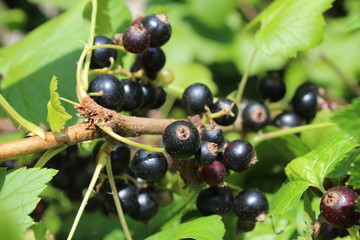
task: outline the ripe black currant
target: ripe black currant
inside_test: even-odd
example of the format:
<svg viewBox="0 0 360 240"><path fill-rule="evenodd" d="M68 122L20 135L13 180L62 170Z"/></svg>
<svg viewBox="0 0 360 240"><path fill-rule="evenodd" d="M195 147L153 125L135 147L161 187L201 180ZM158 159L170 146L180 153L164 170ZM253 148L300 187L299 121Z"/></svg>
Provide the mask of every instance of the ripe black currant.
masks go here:
<svg viewBox="0 0 360 240"><path fill-rule="evenodd" d="M205 112L205 106L209 106L211 105L213 100L213 96L209 88L205 85L201 83L196 83L187 87L183 93L182 98L182 102L184 106L187 111L188 112L192 114L199 114Z"/></svg>
<svg viewBox="0 0 360 240"><path fill-rule="evenodd" d="M150 83L140 82L142 91L144 98L143 104L139 107L142 109L148 109L155 105L156 101L157 101L156 97L157 95L156 91L157 91L154 85Z"/></svg>
<svg viewBox="0 0 360 240"><path fill-rule="evenodd" d="M164 67L166 60L165 54L161 48L148 48L147 50L142 53L137 55L136 61L140 64L141 68L146 72L153 72L157 73L159 71Z"/></svg>
<svg viewBox="0 0 360 240"><path fill-rule="evenodd" d="M217 144L210 142L202 142L199 149L198 150L195 154L195 158L200 165L205 166L212 164L216 159L217 157L217 153L218 147L217 149Z"/></svg>
<svg viewBox="0 0 360 240"><path fill-rule="evenodd" d="M120 142L114 147L110 153L110 158L112 169L113 174L115 175L119 175L125 171L129 166L130 160L130 149L128 145ZM104 172L106 173L106 168L104 168Z"/></svg>
<svg viewBox="0 0 360 240"><path fill-rule="evenodd" d="M244 140L235 140L229 143L228 143L223 153L223 160L227 168L228 168L234 171L239 172L243 171L247 169L251 166L258 162L255 151L253 147L248 141Z"/></svg>
<svg viewBox="0 0 360 240"><path fill-rule="evenodd" d="M166 102L166 98L167 94L166 93L162 87L157 87L155 88L156 92L156 101L151 107L151 109L155 109L159 108Z"/></svg>
<svg viewBox="0 0 360 240"><path fill-rule="evenodd" d="M358 196L357 192L351 188L346 186L341 186L337 187L334 187L328 190L326 194L322 197L320 205L320 211L322 216L327 222L336 227L341 228L348 228L354 225L359 224L360 214L356 211L357 207L356 203Z"/></svg>
<svg viewBox="0 0 360 240"><path fill-rule="evenodd" d="M171 156L175 158L186 158L194 155L199 148L200 142L200 138L199 133L196 127L192 123L182 120L173 122L166 127L162 136L163 142L167 153Z"/></svg>
<svg viewBox="0 0 360 240"><path fill-rule="evenodd" d="M334 239L338 237L344 237L350 234L348 232L346 229L337 228L326 222L320 214L320 216L313 226L312 227L314 240L330 240Z"/></svg>
<svg viewBox="0 0 360 240"><path fill-rule="evenodd" d="M207 166L202 167L200 170L200 178L206 183L210 185L217 185L223 182L224 182L226 175L226 169L224 165L220 162L218 161L214 161L213 163Z"/></svg>
<svg viewBox="0 0 360 240"><path fill-rule="evenodd" d="M298 114L301 118L307 121L309 121L314 118L318 110L318 103L317 99L318 97L318 93L311 87L300 87L304 85L301 85L296 91L291 101L291 104L294 112Z"/></svg>
<svg viewBox="0 0 360 240"><path fill-rule="evenodd" d="M91 96L95 102L104 107L109 109L116 110L120 109L125 101L124 92L124 88L122 82L116 77L112 75L108 74L102 74L104 75L99 75L93 79L89 86L88 92L93 93L97 93L101 92L104 94L100 96Z"/></svg>
<svg viewBox="0 0 360 240"><path fill-rule="evenodd" d="M274 125L279 128L290 128L302 125L302 120L296 113L287 111L276 116L272 121L273 125Z"/></svg>
<svg viewBox="0 0 360 240"><path fill-rule="evenodd" d="M212 186L208 188L201 191L198 196L196 201L196 205L199 212L204 216L212 215L213 214L224 215L228 212L229 212L232 207L233 203L233 198L229 188Z"/></svg>
<svg viewBox="0 0 360 240"><path fill-rule="evenodd" d="M235 197L234 202L234 210L239 219L252 222L263 221L265 220L265 216L269 209L269 205L267 200L264 194L260 191L256 189L248 189L241 192Z"/></svg>
<svg viewBox="0 0 360 240"><path fill-rule="evenodd" d="M128 111L132 111L137 109L143 104L144 100L144 95L142 90L142 86L137 82L130 79L123 79L122 82L124 86L125 96L125 101L121 109L121 110Z"/></svg>
<svg viewBox="0 0 360 240"><path fill-rule="evenodd" d="M155 193L150 189L141 189L138 193L138 197L137 201L138 203L137 207L129 214L132 218L139 221L146 222L153 217L157 213L159 206L159 205L156 199Z"/></svg>
<svg viewBox="0 0 360 240"><path fill-rule="evenodd" d="M144 52L149 46L150 42L150 35L149 33L140 22L137 24L133 25L126 29L123 34L122 37L122 43L125 50L132 53L137 54Z"/></svg>
<svg viewBox="0 0 360 240"><path fill-rule="evenodd" d="M237 223L237 227L236 232L238 235L246 232L250 232L255 228L256 222L242 221L244 220L238 219Z"/></svg>
<svg viewBox="0 0 360 240"><path fill-rule="evenodd" d="M218 148L222 147L225 142L223 130L219 128L207 127L209 128L205 128L202 132L201 139L204 141L216 143L218 146Z"/></svg>
<svg viewBox="0 0 360 240"><path fill-rule="evenodd" d="M307 82L303 83L297 87L297 91L313 91L318 95L320 95L319 87L315 84L310 82Z"/></svg>
<svg viewBox="0 0 360 240"><path fill-rule="evenodd" d="M236 121L238 114L238 108L236 104L231 100L227 99L219 99L218 101L214 103L209 106L212 113L215 113L221 111L225 108L227 108L231 106L233 106L230 112L220 117L214 118L213 120L218 124L224 126L228 126L232 124Z"/></svg>
<svg viewBox="0 0 360 240"><path fill-rule="evenodd" d="M268 108L264 105L258 102L254 101L250 101L244 109L242 113L242 121L243 129L246 131L257 131L261 129L267 125L270 121L270 114Z"/></svg>
<svg viewBox="0 0 360 240"><path fill-rule="evenodd" d="M111 64L110 58L113 58L115 61L117 58L117 51L116 49L106 48L98 48L93 50L90 63L90 68L94 69L99 68L109 67ZM105 36L96 36L94 39L94 46L98 45L113 44L114 44L113 41Z"/></svg>
<svg viewBox="0 0 360 240"><path fill-rule="evenodd" d="M260 79L258 87L259 94L260 94L262 98L267 99L268 99L272 102L275 102L283 98L285 94L286 90L286 86L284 81L282 77L278 74L274 73L269 73L271 74L268 74L264 77Z"/></svg>
<svg viewBox="0 0 360 240"><path fill-rule="evenodd" d="M137 177L139 177L147 181L153 182L162 179L165 175L168 167L167 160L164 154L159 152L153 152L149 153L148 151L143 149L139 149L135 154L131 162L130 167Z"/></svg>
<svg viewBox="0 0 360 240"><path fill-rule="evenodd" d="M168 20L168 18L166 14L155 14L144 17L140 21L140 23L142 23L144 27L150 34L150 46L153 47L159 47L163 45L170 39L172 31L171 26Z"/></svg>

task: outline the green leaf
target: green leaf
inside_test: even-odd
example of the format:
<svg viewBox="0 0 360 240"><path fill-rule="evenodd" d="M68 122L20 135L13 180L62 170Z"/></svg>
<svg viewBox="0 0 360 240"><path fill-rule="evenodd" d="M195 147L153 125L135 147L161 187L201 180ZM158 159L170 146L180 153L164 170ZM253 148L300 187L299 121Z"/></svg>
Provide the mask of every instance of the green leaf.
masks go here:
<svg viewBox="0 0 360 240"><path fill-rule="evenodd" d="M336 165L333 169L326 177L333 178L341 178L343 177L351 171L353 171L353 168L354 162L360 161L360 148L356 147L355 149L350 152L349 153L347 157L346 157L336 164Z"/></svg>
<svg viewBox="0 0 360 240"><path fill-rule="evenodd" d="M158 233L145 239L148 240L176 239L191 238L205 240L219 240L223 239L225 231L224 225L222 221L220 216L216 215L211 216L203 217L181 224L177 226L164 231Z"/></svg>
<svg viewBox="0 0 360 240"><path fill-rule="evenodd" d="M333 118L333 119L341 128L345 130L350 134L360 140L360 98L357 98L352 101L351 105L348 105L337 111L336 112Z"/></svg>
<svg viewBox="0 0 360 240"><path fill-rule="evenodd" d="M358 17L349 24L349 26L347 26L346 31L351 31L356 30L360 28L360 16Z"/></svg>
<svg viewBox="0 0 360 240"><path fill-rule="evenodd" d="M270 208L269 215L277 216L278 215L282 215L296 206L299 202L301 197L304 192L309 186L310 185L306 182L302 181L292 181L282 185L280 189L277 191L273 197L270 202Z"/></svg>
<svg viewBox="0 0 360 240"><path fill-rule="evenodd" d="M46 233L47 229L46 225L43 221L39 221L41 222L38 222L32 226L33 232L34 230L35 240L44 240L45 238Z"/></svg>
<svg viewBox="0 0 360 240"><path fill-rule="evenodd" d="M6 169L5 167L1 167L0 170L0 192L4 184L6 175Z"/></svg>
<svg viewBox="0 0 360 240"><path fill-rule="evenodd" d="M358 154L357 156L354 160L354 162L349 166L351 166L349 171L350 177L347 183L355 188L360 189L360 157Z"/></svg>
<svg viewBox="0 0 360 240"><path fill-rule="evenodd" d="M325 23L322 13L330 7L333 0L319 0L315 1L311 0L278 0L273 2L250 23L248 27L250 29L257 29L255 40L257 47L269 55L279 55L287 57L293 57L297 55L297 52L307 50L317 45L322 41L323 35L323 30Z"/></svg>
<svg viewBox="0 0 360 240"><path fill-rule="evenodd" d="M57 172L57 170L51 169L42 169L34 168L28 169L24 168L20 168L10 172L6 175L5 182L0 193L0 216L14 219L12 224L20 234L33 224L33 220L28 216L36 206L40 199L38 195L45 189L46 185Z"/></svg>
<svg viewBox="0 0 360 240"><path fill-rule="evenodd" d="M47 105L48 113L47 120L49 124L52 131L57 132L58 132L64 128L65 124L71 117L72 116L68 114L65 109L61 104L60 100L59 99L59 95L56 91L58 86L58 82L57 77L53 76L50 83L50 99Z"/></svg>
<svg viewBox="0 0 360 240"><path fill-rule="evenodd" d="M334 170L336 164L346 157L347 153L353 149L356 145L353 141L352 137L343 133L339 133L334 135L327 140L321 146L307 154L302 157L297 158L287 165L285 169L285 172L288 177L290 181L302 181L308 183L309 186L313 186L317 187L321 189L323 188L322 184L324 179L327 174Z"/></svg>

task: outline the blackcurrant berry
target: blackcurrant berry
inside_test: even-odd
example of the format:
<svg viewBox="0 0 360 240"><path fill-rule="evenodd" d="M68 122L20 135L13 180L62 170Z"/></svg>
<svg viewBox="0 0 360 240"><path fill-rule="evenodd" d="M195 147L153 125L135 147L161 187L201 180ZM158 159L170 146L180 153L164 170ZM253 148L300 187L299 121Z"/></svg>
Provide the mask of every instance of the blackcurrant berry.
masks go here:
<svg viewBox="0 0 360 240"><path fill-rule="evenodd" d="M155 109L159 108L166 102L166 98L167 94L166 93L162 87L157 87L155 88L156 92L156 101L151 107L151 109Z"/></svg>
<svg viewBox="0 0 360 240"><path fill-rule="evenodd" d="M238 235L246 232L250 232L255 229L256 222L242 221L244 220L238 219L237 224L237 228L236 232Z"/></svg>
<svg viewBox="0 0 360 240"><path fill-rule="evenodd" d="M126 29L123 34L122 37L122 43L125 50L132 53L137 54L144 52L149 46L150 42L150 35L149 33L140 22L137 24L133 25Z"/></svg>
<svg viewBox="0 0 360 240"><path fill-rule="evenodd" d="M140 221L146 222L153 217L154 217L158 210L159 206L159 205L156 199L155 194L151 189L141 189L138 193L138 198L137 203L138 201L138 206L128 215L134 219Z"/></svg>
<svg viewBox="0 0 360 240"><path fill-rule="evenodd" d="M220 117L214 118L213 120L218 124L224 126L228 126L232 124L236 121L238 114L238 108L236 104L231 100L227 99L221 99L216 102L212 104L209 106L212 113L215 113L221 111L225 108L228 108L232 106L231 111Z"/></svg>
<svg viewBox="0 0 360 240"><path fill-rule="evenodd" d="M148 109L155 105L156 101L157 101L156 97L157 95L156 91L157 91L154 85L150 83L140 82L142 91L144 98L143 104L139 107L142 109Z"/></svg>
<svg viewBox="0 0 360 240"><path fill-rule="evenodd" d="M232 207L233 203L233 198L231 192L227 188L223 187L220 187L212 186L208 188L201 191L198 196L196 201L196 205L199 212L204 216L212 215L213 214L224 215L228 212L229 212Z"/></svg>
<svg viewBox="0 0 360 240"><path fill-rule="evenodd" d="M261 129L267 125L270 121L270 114L268 108L264 105L258 102L254 101L250 101L244 109L242 113L242 121L243 129L246 131L257 131Z"/></svg>
<svg viewBox="0 0 360 240"><path fill-rule="evenodd" d="M334 187L328 190L326 194L322 197L320 205L320 211L323 218L329 223L336 227L341 228L348 228L354 225L359 224L360 214L356 211L357 207L356 203L358 196L357 192L352 189L352 188L344 186L340 186L338 187Z"/></svg>
<svg viewBox="0 0 360 240"><path fill-rule="evenodd" d="M121 109L121 110L128 111L132 111L137 109L143 104L144 100L144 95L142 90L142 86L137 82L130 79L123 79L122 82L124 86L125 97L125 101Z"/></svg>
<svg viewBox="0 0 360 240"><path fill-rule="evenodd" d="M318 99L318 94L313 88L305 87L301 88L301 87L296 90L296 91L291 101L291 104L294 112L298 114L301 118L307 121L309 121L314 118L318 110L318 104L317 97Z"/></svg>
<svg viewBox="0 0 360 240"><path fill-rule="evenodd" d="M269 99L271 102L275 102L283 98L285 94L286 90L286 86L284 81L282 77L278 74L272 73L273 74L268 74L264 77L260 79L258 87L258 90L261 97L265 99Z"/></svg>
<svg viewBox="0 0 360 240"><path fill-rule="evenodd" d="M125 101L124 92L124 88L122 82L116 77L112 75L108 74L104 74L98 76L93 79L89 86L88 92L93 93L98 93L102 92L102 96L91 96L95 102L104 107L109 109L116 110L120 109Z"/></svg>
<svg viewBox="0 0 360 240"><path fill-rule="evenodd" d="M201 83L196 83L187 87L183 93L182 98L182 102L184 106L187 111L188 112L192 114L199 114L205 112L205 106L209 106L211 105L213 100L213 96L209 88L205 85Z"/></svg>
<svg viewBox="0 0 360 240"><path fill-rule="evenodd" d="M113 60L117 60L117 51L116 49L106 48L97 48L92 51L92 54L90 64L90 68L94 69L99 68L110 67L111 63L110 59L113 58ZM113 41L105 36L96 36L94 39L94 46L101 45L114 44Z"/></svg>
<svg viewBox="0 0 360 240"><path fill-rule="evenodd" d="M137 55L137 59L136 60L140 65L142 69L146 72L153 72L157 73L159 71L164 67L166 60L165 54L161 48L148 48L147 50L142 53Z"/></svg>
<svg viewBox="0 0 360 240"><path fill-rule="evenodd" d="M247 169L251 166L258 162L255 151L253 147L248 141L244 140L235 140L229 143L228 143L223 153L223 160L227 168L228 168L234 171L239 172L243 171Z"/></svg>
<svg viewBox="0 0 360 240"><path fill-rule="evenodd" d="M252 222L263 221L265 220L265 216L269 209L269 205L267 200L264 194L260 191L256 189L248 189L241 192L235 197L234 202L234 210L239 219Z"/></svg>
<svg viewBox="0 0 360 240"><path fill-rule="evenodd" d="M162 136L163 142L167 153L171 156L175 158L186 158L194 155L199 148L200 142L200 138L199 133L196 127L192 123L182 120L173 122L166 127Z"/></svg>
<svg viewBox="0 0 360 240"><path fill-rule="evenodd" d="M120 143L115 146L110 153L110 158L112 169L113 174L115 175L119 175L123 173L129 166L130 160L130 149L128 145L120 142ZM106 172L106 168L104 168L105 174Z"/></svg>
<svg viewBox="0 0 360 240"><path fill-rule="evenodd" d="M168 167L167 160L164 154L159 152L149 152L143 149L139 149L135 154L131 162L130 168L134 172L136 176L150 182L157 181L163 178L165 175Z"/></svg>
<svg viewBox="0 0 360 240"><path fill-rule="evenodd" d="M144 17L140 22L144 25L144 26L150 34L150 46L153 47L159 47L163 45L170 39L172 31L170 23L169 23L167 15L163 14L155 14Z"/></svg>
<svg viewBox="0 0 360 240"><path fill-rule="evenodd" d="M195 154L195 158L200 165L205 166L212 164L216 159L217 157L217 153L218 147L217 149L217 144L210 142L202 142L199 149L198 150Z"/></svg>
<svg viewBox="0 0 360 240"><path fill-rule="evenodd" d="M218 146L218 148L222 147L225 142L224 135L222 129L218 128L209 127L204 129L201 136L201 140L205 141L210 142L216 143Z"/></svg>
<svg viewBox="0 0 360 240"><path fill-rule="evenodd" d="M272 121L273 125L277 127L282 129L286 128L290 128L302 125L303 124L302 120L296 113L287 111L276 116Z"/></svg>
<svg viewBox="0 0 360 240"><path fill-rule="evenodd" d="M310 82L305 82L298 86L296 91L313 91L318 95L320 95L319 87L315 84Z"/></svg>
<svg viewBox="0 0 360 240"><path fill-rule="evenodd" d="M206 183L210 185L214 185L215 186L223 182L224 182L226 175L226 169L224 165L220 162L218 161L214 161L213 163L207 166L202 167L200 170L200 176L202 180Z"/></svg>
<svg viewBox="0 0 360 240"><path fill-rule="evenodd" d="M338 237L344 237L348 235L350 235L349 234L346 229L337 228L328 223L324 220L322 216L321 215L312 227L314 240L330 240L334 239Z"/></svg>

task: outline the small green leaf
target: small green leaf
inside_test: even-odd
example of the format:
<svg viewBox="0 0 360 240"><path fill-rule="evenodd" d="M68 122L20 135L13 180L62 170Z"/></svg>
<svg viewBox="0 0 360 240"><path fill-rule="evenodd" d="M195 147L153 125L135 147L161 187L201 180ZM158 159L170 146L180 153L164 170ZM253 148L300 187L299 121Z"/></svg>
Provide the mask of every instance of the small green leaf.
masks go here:
<svg viewBox="0 0 360 240"><path fill-rule="evenodd" d="M49 124L52 131L57 132L58 132L64 128L66 121L70 119L71 115L68 114L65 109L61 104L60 100L59 99L59 94L55 91L57 90L58 82L57 77L53 76L50 83L50 99L47 105L48 110L48 114L47 119Z"/></svg>
<svg viewBox="0 0 360 240"><path fill-rule="evenodd" d="M307 182L310 186L314 186L318 187L322 190L322 184L324 179L326 175L332 171L338 162L345 158L348 152L352 150L356 145L353 141L352 137L343 133L339 133L332 136L319 147L318 148L303 156L295 159L286 166L285 172L288 177L290 181L302 181Z"/></svg>
<svg viewBox="0 0 360 240"><path fill-rule="evenodd" d="M350 177L347 183L355 188L360 189L360 158L358 154L358 157L355 158L353 163L350 165L351 167L349 171Z"/></svg>
<svg viewBox="0 0 360 240"><path fill-rule="evenodd" d="M323 30L325 23L322 13L331 7L331 3L335 0L319 0L315 1L311 0L276 0L262 12L249 24L248 28L257 30L255 37L255 41L258 48L270 55L279 55L287 57L292 57L296 56L297 52L307 50L317 45L322 41L323 35Z"/></svg>
<svg viewBox="0 0 360 240"><path fill-rule="evenodd" d="M346 157L336 164L336 165L333 169L326 177L333 178L341 178L343 177L350 172L353 168L354 162L360 161L360 148L356 148L347 154L349 155Z"/></svg>
<svg viewBox="0 0 360 240"><path fill-rule="evenodd" d="M47 228L46 224L42 221L40 221L33 225L32 229L33 229L35 237L35 240L44 240L45 238L46 233L47 229Z"/></svg>
<svg viewBox="0 0 360 240"><path fill-rule="evenodd" d="M346 31L351 31L356 30L360 28L360 16L358 17L350 23L348 27L347 26Z"/></svg>
<svg viewBox="0 0 360 240"><path fill-rule="evenodd" d="M6 175L6 169L5 167L1 167L0 170L0 192L4 184Z"/></svg>
<svg viewBox="0 0 360 240"><path fill-rule="evenodd" d="M19 168L19 169L9 172L6 176L4 185L0 193L0 216L14 219L12 224L20 234L33 224L33 220L28 216L36 206L40 199L38 195L45 189L46 185L57 172L57 170L51 169L43 169L33 168L29 169L23 168Z"/></svg>
<svg viewBox="0 0 360 240"><path fill-rule="evenodd" d="M360 98L357 98L352 101L351 105L348 105L337 111L336 112L333 118L333 119L341 128L345 130L350 134L360 140Z"/></svg>
<svg viewBox="0 0 360 240"><path fill-rule="evenodd" d="M271 200L269 206L270 204L270 210L269 215L277 216L278 215L282 215L293 208L294 207L299 203L301 197L304 192L309 186L310 185L306 182L302 181L292 181L282 185L281 187L275 194Z"/></svg>
<svg viewBox="0 0 360 240"><path fill-rule="evenodd" d="M179 225L146 238L146 240L153 240L172 239L176 239L191 238L205 240L219 240L223 239L225 231L224 225L222 221L220 216L216 215L211 215L213 216L202 217Z"/></svg>

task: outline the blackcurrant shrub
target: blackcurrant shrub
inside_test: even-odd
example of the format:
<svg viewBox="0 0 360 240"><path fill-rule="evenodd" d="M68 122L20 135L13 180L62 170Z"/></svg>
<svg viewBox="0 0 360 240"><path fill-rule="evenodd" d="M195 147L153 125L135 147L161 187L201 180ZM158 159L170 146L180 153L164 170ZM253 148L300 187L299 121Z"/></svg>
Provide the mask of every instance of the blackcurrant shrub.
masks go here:
<svg viewBox="0 0 360 240"><path fill-rule="evenodd" d="M248 189L244 190L237 195L234 200L234 210L239 219L243 221L255 222L260 221L265 221L265 216L269 209L269 205L267 199L264 194L260 191L256 189Z"/></svg>
<svg viewBox="0 0 360 240"><path fill-rule="evenodd" d="M156 94L156 98L155 96L156 100L155 102L151 107L151 109L155 109L159 108L166 102L166 98L167 94L166 93L162 87L157 87L155 88Z"/></svg>
<svg viewBox="0 0 360 240"><path fill-rule="evenodd" d="M348 228L354 225L359 224L360 214L356 211L357 207L356 203L358 196L357 192L351 188L346 186L341 186L337 187L334 187L328 190L326 194L322 197L320 205L320 212L323 218L329 223L336 227L341 228Z"/></svg>
<svg viewBox="0 0 360 240"><path fill-rule="evenodd" d="M203 113L207 110L205 110L205 106L209 106L211 105L213 100L213 96L209 88L205 85L201 83L196 83L187 87L183 93L182 98L182 102L184 106L187 111L188 112L192 114L198 114Z"/></svg>
<svg viewBox="0 0 360 240"><path fill-rule="evenodd" d="M106 48L97 48L92 51L92 54L90 64L90 68L94 69L99 68L109 67L111 64L110 58L111 59L112 57L115 61L117 58L117 51L116 49ZM101 45L115 44L113 42L113 41L105 36L96 36L94 39L94 46Z"/></svg>
<svg viewBox="0 0 360 240"><path fill-rule="evenodd" d="M258 89L260 96L264 99L268 99L272 102L274 102L278 101L284 97L286 91L286 87L285 83L283 79L279 74L275 73L268 73L268 74L259 80Z"/></svg>
<svg viewBox="0 0 360 240"><path fill-rule="evenodd" d="M159 71L164 67L166 60L165 54L161 48L148 48L147 50L140 54L138 54L136 60L144 71L147 72L153 72L157 73Z"/></svg>
<svg viewBox="0 0 360 240"><path fill-rule="evenodd" d="M159 47L163 45L170 39L172 31L171 26L168 20L168 18L166 14L154 14L152 15L146 16L140 20L140 24L141 22L145 28L150 34L150 46L153 47Z"/></svg>
<svg viewBox="0 0 360 240"><path fill-rule="evenodd" d="M119 175L125 171L129 166L130 160L130 149L128 145L120 142L114 147L110 153L110 158L112 169L113 174L115 175ZM104 168L105 174L106 172L106 168Z"/></svg>
<svg viewBox="0 0 360 240"><path fill-rule="evenodd" d="M254 101L250 101L247 105L242 112L242 121L243 129L246 131L257 131L261 129L267 125L270 121L270 114L268 108L264 105L258 102Z"/></svg>
<svg viewBox="0 0 360 240"><path fill-rule="evenodd" d="M150 189L141 189L138 193L138 198L137 200L138 204L136 208L128 215L134 219L139 221L146 222L155 216L159 208L159 205L156 199L155 193Z"/></svg>
<svg viewBox="0 0 360 240"><path fill-rule="evenodd" d="M121 109L121 110L128 111L132 111L137 109L143 104L144 100L144 95L142 90L142 86L137 82L130 79L123 79L122 82L124 86L125 97L125 101Z"/></svg>
<svg viewBox="0 0 360 240"><path fill-rule="evenodd" d="M212 215L213 214L224 215L232 209L233 202L233 198L231 193L230 190L225 187L220 187L212 186L210 187L205 189L200 192L197 198L196 203L197 208L200 213L204 216Z"/></svg>
<svg viewBox="0 0 360 240"><path fill-rule="evenodd" d="M272 120L272 124L277 127L282 129L286 128L290 128L302 125L303 123L302 119L295 113L294 112L286 111L278 115Z"/></svg>
<svg viewBox="0 0 360 240"><path fill-rule="evenodd" d="M317 91L315 91L313 87L312 87L301 85L302 86L298 87L291 101L291 104L294 112L298 114L301 118L307 121L308 121L312 120L315 116L318 110L318 95Z"/></svg>
<svg viewBox="0 0 360 240"><path fill-rule="evenodd" d="M238 114L238 108L236 104L231 100L227 99L219 99L218 101L214 103L209 106L212 113L215 113L221 111L225 108L231 107L232 105L231 111L228 113L219 117L212 119L218 124L224 126L228 126L232 124L236 121Z"/></svg>
<svg viewBox="0 0 360 240"><path fill-rule="evenodd" d="M228 168L234 171L239 172L243 171L247 169L254 164L258 162L258 160L256 156L255 150L251 144L248 141L244 140L235 140L229 143L228 143L223 153L223 160L227 168Z"/></svg>
<svg viewBox="0 0 360 240"><path fill-rule="evenodd" d="M219 128L207 127L209 128L206 128L202 131L201 138L202 141L212 142L218 145L218 148L222 147L225 142L223 130Z"/></svg>
<svg viewBox="0 0 360 240"><path fill-rule="evenodd" d="M183 120L173 122L166 127L162 136L163 142L167 153L171 156L175 158L186 158L194 155L199 148L200 142L200 137L199 132L195 126L191 123Z"/></svg>
<svg viewBox="0 0 360 240"><path fill-rule="evenodd" d="M207 166L203 166L200 170L200 172L199 174L201 179L206 183L210 185L217 185L223 182L225 182L224 181L226 177L226 169L224 165L220 162L218 161L214 161L213 163Z"/></svg>
<svg viewBox="0 0 360 240"><path fill-rule="evenodd" d="M157 91L154 85L150 83L147 83L140 81L142 91L144 98L143 104L139 107L142 109L148 109L155 105L155 104L157 100Z"/></svg>
<svg viewBox="0 0 360 240"><path fill-rule="evenodd" d="M112 75L108 74L102 74L104 75L99 75L93 79L89 86L88 92L93 93L98 93L102 92L102 96L91 96L95 102L104 107L109 109L116 110L120 109L125 101L124 92L124 88L122 82L116 77Z"/></svg>
<svg viewBox="0 0 360 240"><path fill-rule="evenodd" d="M200 165L205 166L209 165L215 161L217 157L217 153L218 147L217 149L217 144L210 142L202 142L199 149L198 150L195 154L195 158Z"/></svg>
<svg viewBox="0 0 360 240"><path fill-rule="evenodd" d="M137 24L133 25L126 29L123 34L122 37L122 43L125 50L132 53L137 54L144 52L149 46L150 42L150 35L149 33L140 22Z"/></svg>
<svg viewBox="0 0 360 240"><path fill-rule="evenodd" d="M334 239L338 237L344 237L350 234L348 232L346 229L337 228L330 224L325 221L321 215L312 227L314 240L330 240Z"/></svg>
<svg viewBox="0 0 360 240"><path fill-rule="evenodd" d="M165 176L167 169L168 165L167 160L164 154L159 152L149 152L143 149L139 149L134 155L130 165L131 170L135 173L136 176L150 182L157 181L161 179Z"/></svg>

